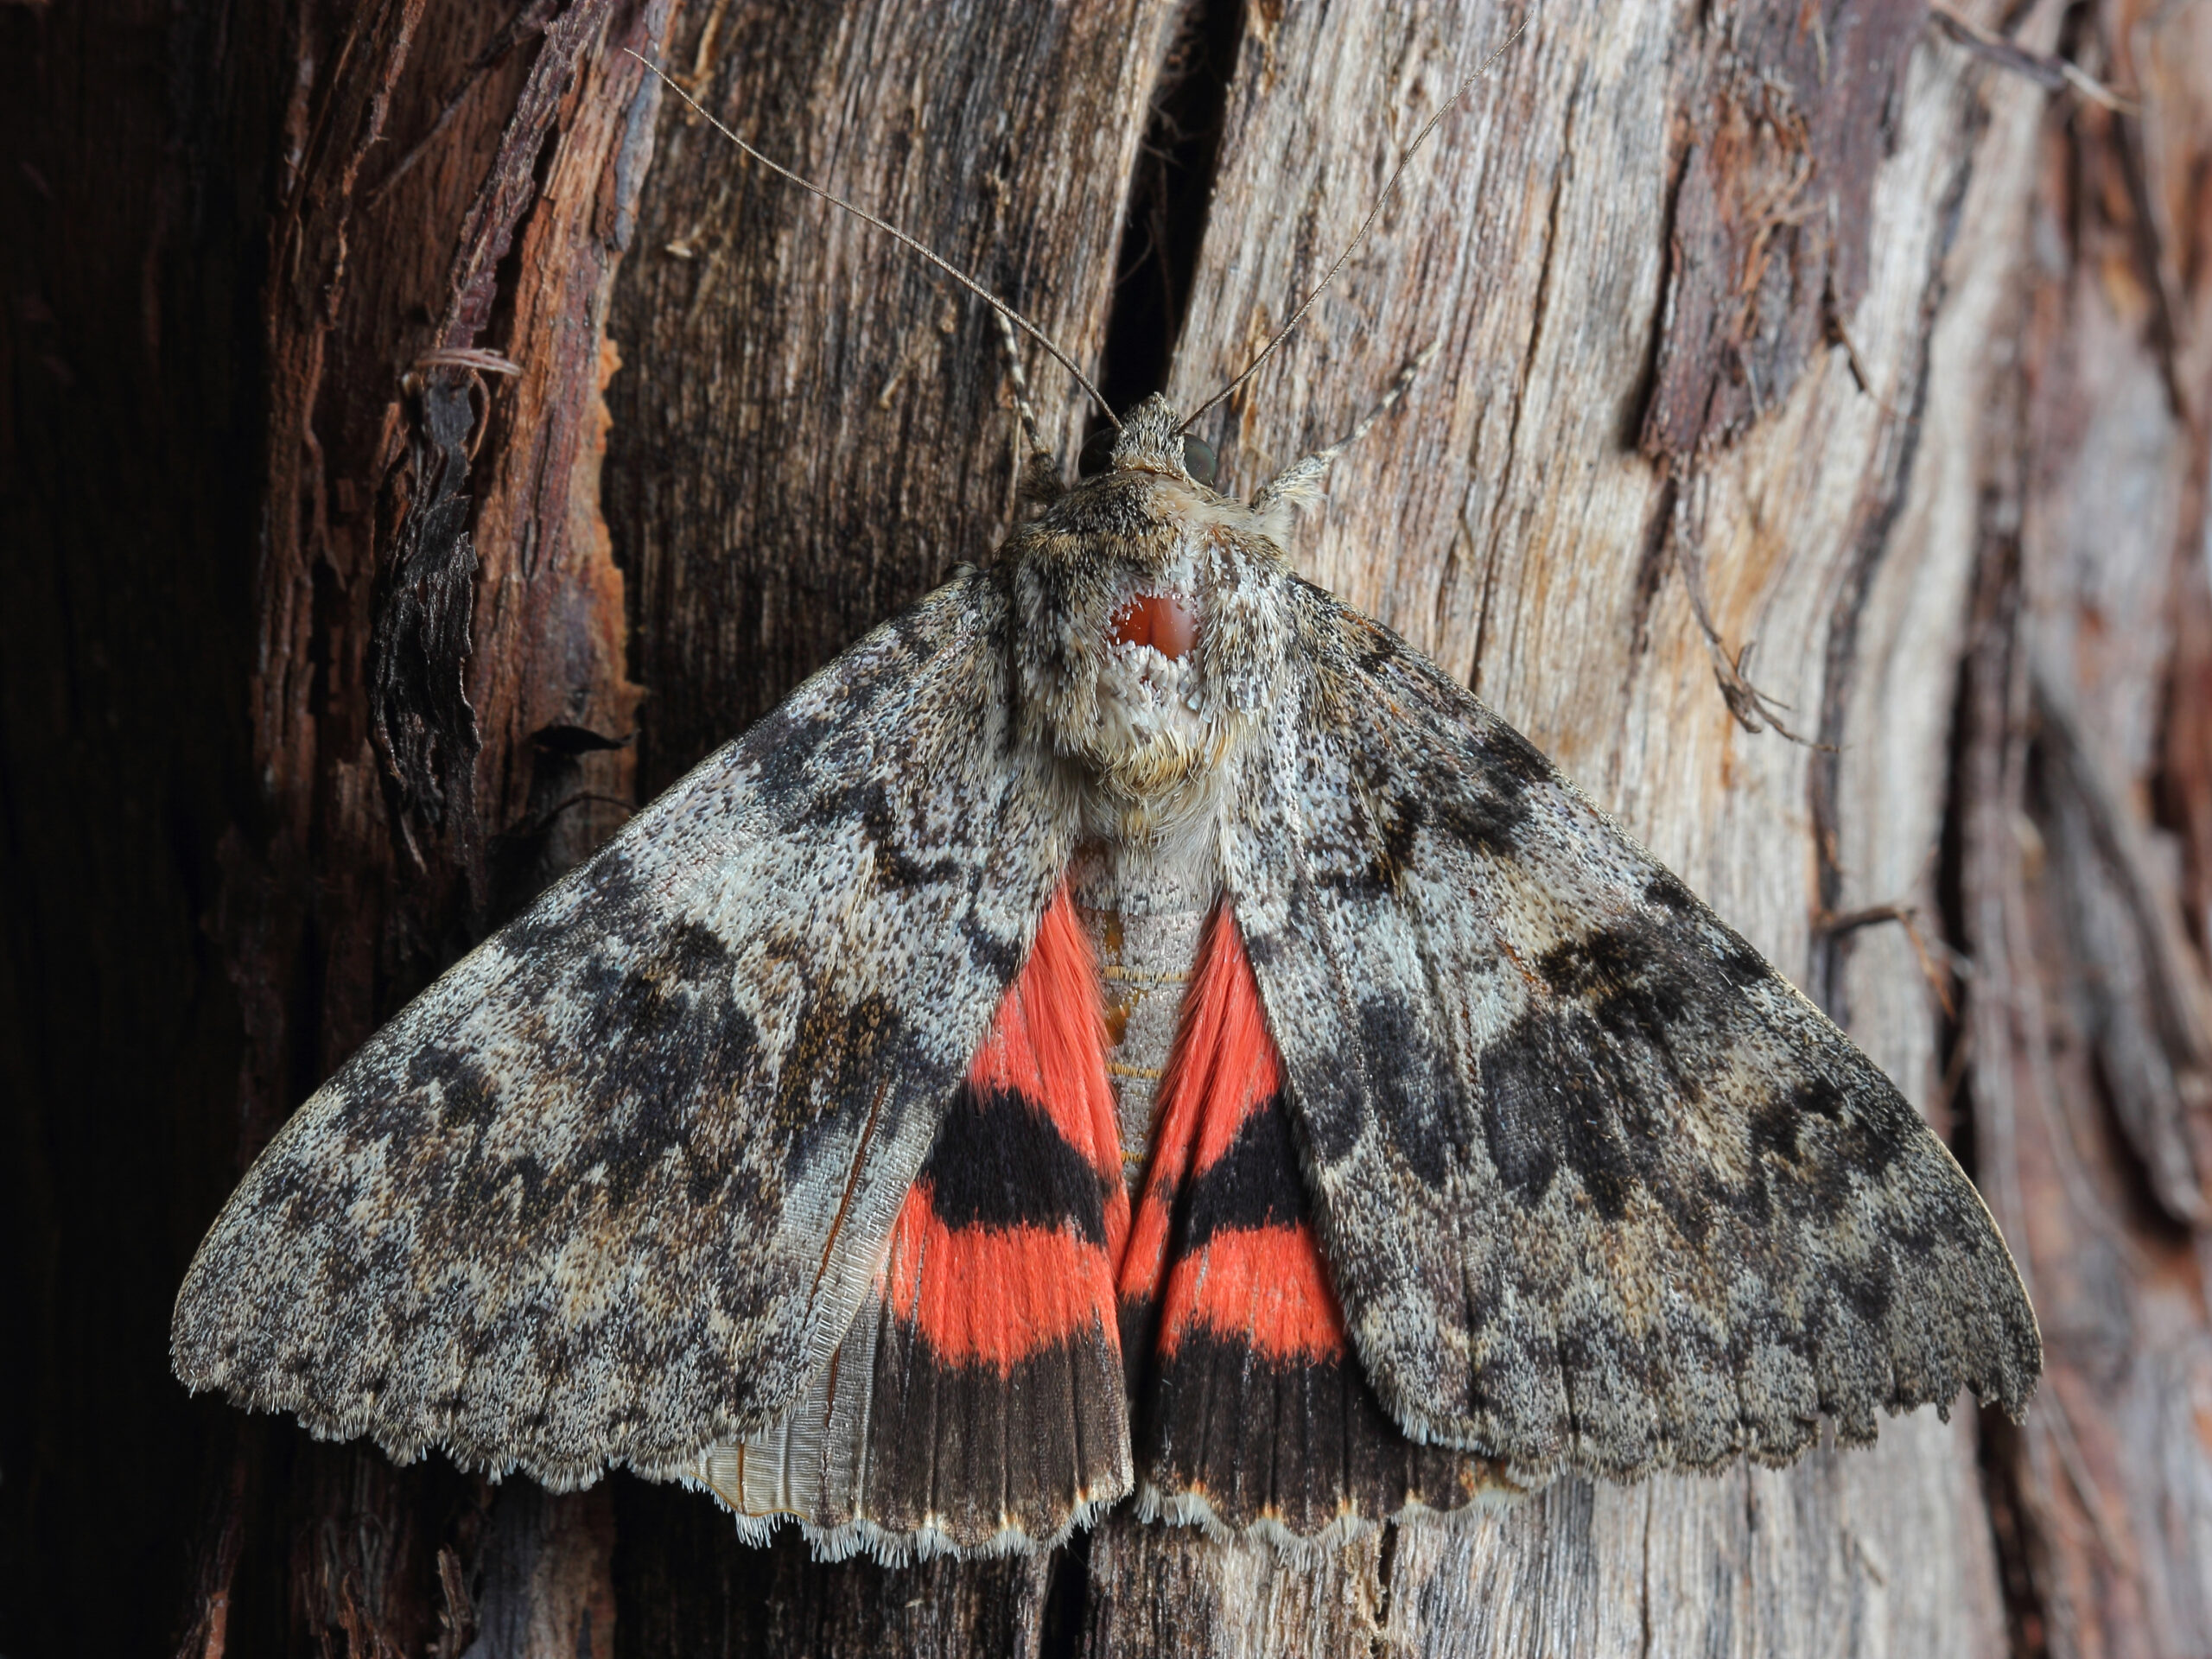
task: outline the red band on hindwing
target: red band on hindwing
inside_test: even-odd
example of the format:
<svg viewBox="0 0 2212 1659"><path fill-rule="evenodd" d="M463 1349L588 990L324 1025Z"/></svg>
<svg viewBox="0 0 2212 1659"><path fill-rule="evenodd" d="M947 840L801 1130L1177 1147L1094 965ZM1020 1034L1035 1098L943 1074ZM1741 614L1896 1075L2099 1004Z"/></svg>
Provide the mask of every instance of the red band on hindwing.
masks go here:
<svg viewBox="0 0 2212 1659"><path fill-rule="evenodd" d="M1112 1321L1113 1310L1099 1268L1104 1258L1099 1246L1059 1228L948 1227L933 1211L929 1188L917 1185L900 1213L889 1259L890 1304L895 1317L912 1323L936 1356L954 1365L988 1364L1006 1373L1039 1350Z"/></svg>
<svg viewBox="0 0 2212 1659"><path fill-rule="evenodd" d="M879 1287L880 1338L861 1348L870 1377L860 1511L891 1534L928 1530L965 1546L1056 1537L1086 1505L1127 1491L1129 1474L1126 1397L1116 1319L1112 1265L1128 1232L1128 1211L1105 1056L1103 990L1091 951L1064 890L1047 910L1023 969L1006 992L894 1225Z"/></svg>
<svg viewBox="0 0 2212 1659"><path fill-rule="evenodd" d="M1471 1501L1488 1473L1484 1464L1459 1452L1412 1444L1381 1408L1351 1348L1312 1224L1303 1173L1286 1103L1283 1070L1236 920L1225 903L1212 915L1166 1074L1152 1157L1120 1279L1122 1341L1130 1371L1141 1474L1160 1499L1200 1500L1217 1522L1237 1529L1266 1522L1308 1536L1351 1517L1377 1520L1416 1503L1448 1510Z"/></svg>
<svg viewBox="0 0 2212 1659"><path fill-rule="evenodd" d="M945 1363L1012 1369L1026 1357L1115 1325L1112 1268L1128 1230L1128 1203L1120 1179L1120 1150L1105 1061L1102 997L1089 943L1063 890L1046 913L1027 964L1007 994L940 1128L937 1141L898 1218L885 1271L887 1303Z"/></svg>
<svg viewBox="0 0 2212 1659"><path fill-rule="evenodd" d="M1310 1225L1254 1228L1217 1233L1199 1252L1179 1259L1171 1270L1163 1300L1164 1314L1158 1345L1163 1357L1175 1354L1187 1332L1198 1327L1245 1338L1255 1353L1272 1361L1343 1358L1346 1352L1342 1314L1325 1278Z"/></svg>
<svg viewBox="0 0 2212 1659"><path fill-rule="evenodd" d="M1343 1357L1346 1352L1342 1316L1306 1217L1302 1182L1281 1102L1281 1068L1236 924L1224 906L1211 919L1160 1090L1161 1107L1143 1192L1120 1281L1125 1333L1158 1319L1156 1345L1162 1358L1173 1356L1188 1332L1201 1325L1272 1359Z"/></svg>
<svg viewBox="0 0 2212 1659"><path fill-rule="evenodd" d="M1122 1182L1098 970L1065 892L1046 914L1029 958L999 1007L895 1224L880 1281L880 1338L871 1345L862 1510L888 1531L928 1529L971 1545L1017 1531L1046 1538L1091 1501L1127 1491L1133 1448L1157 1492L1195 1497L1232 1527L1265 1520L1310 1535L1351 1514L1377 1516L1416 1501L1451 1509L1471 1497L1478 1467L1461 1453L1411 1445L1382 1413L1352 1355L1313 1228L1284 1096L1283 1071L1235 920L1224 906L1211 919L1166 1073L1141 1203L1133 1221ZM1132 1402L1141 1402L1141 1440L1132 1448Z"/></svg>

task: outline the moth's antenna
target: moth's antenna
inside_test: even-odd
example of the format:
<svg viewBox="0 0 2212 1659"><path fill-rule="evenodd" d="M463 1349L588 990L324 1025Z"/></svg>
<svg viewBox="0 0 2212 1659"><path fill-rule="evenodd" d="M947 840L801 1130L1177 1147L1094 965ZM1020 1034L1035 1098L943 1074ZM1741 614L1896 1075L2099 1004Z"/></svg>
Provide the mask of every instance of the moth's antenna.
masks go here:
<svg viewBox="0 0 2212 1659"><path fill-rule="evenodd" d="M688 91L658 66L632 49L624 48L741 153L777 175L885 232L944 273L993 308L1001 318L1023 330L1065 368L1118 431L1122 424L1101 393L1069 356L1036 327L977 282L912 236L887 221L817 185L753 149L704 107Z"/></svg>
<svg viewBox="0 0 2212 1659"><path fill-rule="evenodd" d="M1249 364L1230 383L1198 408L1177 430L1187 432L1202 415L1230 397L1246 383L1300 323L1363 241L1412 160L1442 119L1472 86L1484 78L1533 22L1537 8L1533 6L1517 27L1480 67L1467 76L1424 124L1376 198L1351 240L1289 318Z"/></svg>
<svg viewBox="0 0 2212 1659"><path fill-rule="evenodd" d="M1019 422L1029 451L1020 468L1019 493L1040 504L1049 503L1062 492L1054 457L1043 442L1014 330L1002 314L994 314L1005 347Z"/></svg>

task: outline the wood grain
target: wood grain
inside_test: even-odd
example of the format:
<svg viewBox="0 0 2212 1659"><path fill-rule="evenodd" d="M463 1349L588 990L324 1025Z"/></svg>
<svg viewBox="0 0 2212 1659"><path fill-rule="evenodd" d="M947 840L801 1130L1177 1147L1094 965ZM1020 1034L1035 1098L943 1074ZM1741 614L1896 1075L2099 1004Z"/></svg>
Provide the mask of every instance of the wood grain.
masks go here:
<svg viewBox="0 0 2212 1659"><path fill-rule="evenodd" d="M1701 36L1695 15L1649 7L1630 15L1547 12L1408 180L1414 191L1272 367L1238 399L1221 442L1245 481L1337 434L1427 340L1445 342L1429 379L1336 471L1328 512L1301 551L1308 568L1466 676L1793 976L1839 1001L1859 941L1827 965L1815 944L1825 849L1844 905L1929 904L1943 797L1948 649L1965 601L1972 546L1925 533L1920 514L1972 511L1973 470L1928 448L1931 428L1980 406L1987 358L1960 344L1986 327L1991 296L1944 257L1961 214L1978 216L1976 250L2002 245L2022 214L2036 98L2003 86L1993 116L1941 54L1865 37L1897 23L1824 12L1827 27L1901 72L1878 97L1849 79L1823 87L1786 53L1756 64L1757 26L1726 43ZM1389 1641L1414 1651L1993 1651L2003 1641L1995 1564L1986 1528L1956 1524L1975 1510L1974 1442L1929 1418L1891 1426L1873 1455L1819 1455L1801 1469L1578 1494L1570 1487L1462 1539L1403 1541L1391 1560ZM1174 383L1192 391L1226 379L1352 229L1391 153L1378 111L1406 130L1497 41L1507 21L1491 8L1428 14L1395 32L1363 8L1306 8L1246 41L1217 199ZM1883 145L1853 149L1865 175L1818 174L1869 249L1859 300L1842 319L1871 386L1860 391L1841 345L1808 355L1793 386L1778 344L1764 359L1773 398L1731 446L1732 415L1649 460L1649 412L1698 349L1719 359L1700 371L1749 396L1728 326L1686 315L1668 260L1737 253L1681 239L1684 193L1716 189L1700 127L1745 80L1787 86L1816 131L1825 95L1891 109ZM1759 642L1751 674L1804 731L1843 746L1836 759L1738 726L1720 696L1681 576L1667 568L1674 537L1694 539L1723 639ZM1878 1017L1851 1022L1917 1098L1930 1098L1938 1010L1910 952L1885 952ZM1766 318L1769 332L1825 334L1821 297L1834 243L1780 240L1765 257L1812 266L1761 291L1810 303L1812 319Z"/></svg>
<svg viewBox="0 0 2212 1659"><path fill-rule="evenodd" d="M2024 1535L2034 1595L2025 1636L2061 1655L2151 1656L2212 1648L2212 1321L2206 1308L2202 1185L2207 1122L2204 914L2184 902L2185 848L2202 842L2203 754L2173 733L2202 730L2197 709L2162 732L2203 671L2191 620L2204 594L2204 484L2212 386L2212 283L2178 249L2201 246L2212 32L2198 15L2113 6L2074 20L2050 43L2142 92L2141 117L2052 107L2041 124L2037 237L2045 255L2019 273L2018 355L1988 423L1997 464L1976 524L1984 548L1967 680L1961 886L1966 941L1976 970L1967 1006L1974 1135L1992 1205L2020 1254L2046 1334L2048 1375L2038 1411L2005 1446L1999 1503Z"/></svg>

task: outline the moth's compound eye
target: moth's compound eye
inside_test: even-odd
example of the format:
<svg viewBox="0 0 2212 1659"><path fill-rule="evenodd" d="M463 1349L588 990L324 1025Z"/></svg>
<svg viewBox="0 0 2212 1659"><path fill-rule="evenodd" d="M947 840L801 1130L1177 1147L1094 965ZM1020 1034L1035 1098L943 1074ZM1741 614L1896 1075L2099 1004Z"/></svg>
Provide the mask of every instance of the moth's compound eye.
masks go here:
<svg viewBox="0 0 2212 1659"><path fill-rule="evenodd" d="M1117 432L1109 426L1093 433L1084 443L1078 455L1078 475L1084 478L1096 477L1109 469Z"/></svg>
<svg viewBox="0 0 2212 1659"><path fill-rule="evenodd" d="M1115 643L1151 646L1173 661L1186 657L1197 639L1198 616L1173 594L1139 594L1132 596L1113 614L1108 637Z"/></svg>
<svg viewBox="0 0 2212 1659"><path fill-rule="evenodd" d="M1196 481L1206 484L1212 483L1217 469L1217 457L1212 447L1195 437L1186 435L1183 440L1183 462L1185 472Z"/></svg>

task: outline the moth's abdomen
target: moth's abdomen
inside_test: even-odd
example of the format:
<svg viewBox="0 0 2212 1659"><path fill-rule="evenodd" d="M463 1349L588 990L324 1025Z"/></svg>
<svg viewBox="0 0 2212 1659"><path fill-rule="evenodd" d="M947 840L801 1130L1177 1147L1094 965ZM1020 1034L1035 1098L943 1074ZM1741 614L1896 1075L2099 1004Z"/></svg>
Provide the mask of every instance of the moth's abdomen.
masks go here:
<svg viewBox="0 0 2212 1659"><path fill-rule="evenodd" d="M1138 895L1121 893L1111 861L1099 861L1072 878L1079 913L1092 942L1102 977L1107 1034L1106 1061L1114 1102L1123 1176L1132 1194L1142 1178L1160 1084L1180 1020L1186 988L1192 976L1211 899L1211 892L1172 886Z"/></svg>

